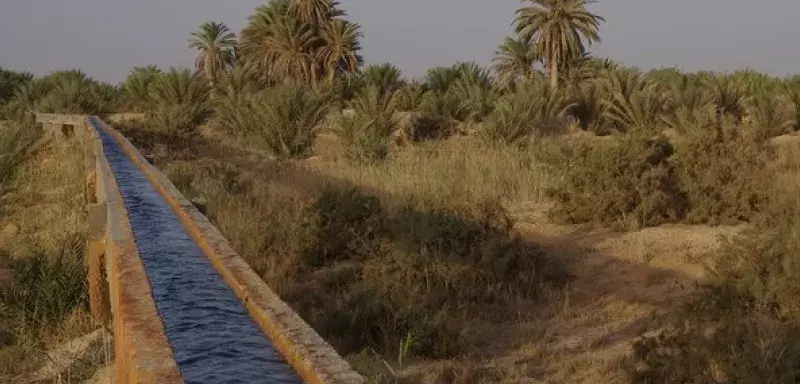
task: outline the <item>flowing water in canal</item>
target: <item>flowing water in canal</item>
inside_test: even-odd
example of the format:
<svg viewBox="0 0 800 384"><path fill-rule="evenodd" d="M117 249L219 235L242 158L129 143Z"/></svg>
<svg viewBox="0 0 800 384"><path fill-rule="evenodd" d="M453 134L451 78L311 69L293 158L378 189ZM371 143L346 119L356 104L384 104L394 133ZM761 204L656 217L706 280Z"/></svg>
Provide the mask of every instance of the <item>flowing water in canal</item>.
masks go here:
<svg viewBox="0 0 800 384"><path fill-rule="evenodd" d="M303 383L296 373L283 359L247 312L243 305L194 241L166 201L155 189L144 174L127 156L112 135L92 118L91 123L101 137L106 157L111 166L128 212L136 243L149 279L157 308L161 317L178 366L186 383Z"/></svg>

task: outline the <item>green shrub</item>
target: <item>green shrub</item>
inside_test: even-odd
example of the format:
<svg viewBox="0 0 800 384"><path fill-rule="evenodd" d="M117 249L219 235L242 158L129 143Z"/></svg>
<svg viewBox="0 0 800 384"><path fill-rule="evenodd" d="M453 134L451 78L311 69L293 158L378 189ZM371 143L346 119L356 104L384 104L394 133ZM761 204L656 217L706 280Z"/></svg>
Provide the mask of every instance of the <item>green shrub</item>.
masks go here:
<svg viewBox="0 0 800 384"><path fill-rule="evenodd" d="M673 152L671 144L663 138L652 139L639 136L622 136L611 141L588 144L578 144L572 153L566 154L570 161L563 164L565 178L561 186L551 191L557 203L552 212L554 218L569 223L592 222L622 224L628 227L653 226L683 217L686 205L685 198L677 187L675 171L669 159Z"/></svg>
<svg viewBox="0 0 800 384"><path fill-rule="evenodd" d="M169 72L156 77L148 86L149 97L152 108L148 116L148 126L155 131L183 134L192 134L200 124L204 122L210 112L209 96L210 88L206 80L201 76L193 74L187 69L180 70L173 68Z"/></svg>
<svg viewBox="0 0 800 384"><path fill-rule="evenodd" d="M448 138L456 133L458 123L452 120L439 116L427 115L413 112L407 116L407 121L402 124L404 137L409 141L417 143L428 140L439 140Z"/></svg>
<svg viewBox="0 0 800 384"><path fill-rule="evenodd" d="M404 85L399 89L398 109L402 111L412 111L419 108L427 91L425 84L419 81L413 81Z"/></svg>
<svg viewBox="0 0 800 384"><path fill-rule="evenodd" d="M260 136L272 154L282 159L307 156L312 153L314 140L319 124L325 120L328 110L328 99L308 88L296 86L285 86L274 88L265 92L257 103L257 113L255 117L260 120Z"/></svg>
<svg viewBox="0 0 800 384"><path fill-rule="evenodd" d="M686 220L693 223L732 224L749 220L766 205L769 196L767 187L772 179L767 171L768 163L773 156L768 145L743 134L739 128L717 129L710 130L696 129L678 145L675 162L676 172L681 190L685 192L690 204Z"/></svg>
<svg viewBox="0 0 800 384"><path fill-rule="evenodd" d="M221 91L219 97L216 101L217 111L215 122L219 127L248 145L265 149L278 159L300 158L310 156L313 152L314 139L320 124L326 119L330 102L329 98L305 86L293 85L284 85L257 92L251 87L230 88L234 85L229 85L229 88Z"/></svg>
<svg viewBox="0 0 800 384"><path fill-rule="evenodd" d="M749 99L745 109L750 123L753 127L756 133L757 138L763 140L792 132L798 124L797 116L798 112L795 108L795 104L785 95L780 93L774 94L765 94L759 94Z"/></svg>
<svg viewBox="0 0 800 384"><path fill-rule="evenodd" d="M120 92L115 86L97 81L89 77L79 70L55 71L47 76L34 81L41 83L40 87L45 93L35 101L34 110L41 112L76 114L100 114L114 110L120 99Z"/></svg>
<svg viewBox="0 0 800 384"><path fill-rule="evenodd" d="M150 86L162 73L155 65L150 65L145 67L134 67L127 76L125 82L122 87L124 101L128 107L135 111L147 112L152 107L150 97Z"/></svg>
<svg viewBox="0 0 800 384"><path fill-rule="evenodd" d="M0 67L0 105L2 105L13 97L17 89L21 86L33 80L33 75L28 72L21 72L10 70Z"/></svg>
<svg viewBox="0 0 800 384"><path fill-rule="evenodd" d="M565 132L567 124L566 114L571 105L564 95L544 85L534 85L522 85L515 91L501 98L493 112L488 116L487 120L479 134L482 139L492 143L503 143L513 145L527 145L532 138L557 134Z"/></svg>
<svg viewBox="0 0 800 384"><path fill-rule="evenodd" d="M10 267L12 274L11 282L0 289L0 301L4 307L20 318L22 328L33 330L61 322L73 311L87 302L87 291L85 281L86 273L82 259L82 239L76 236L73 241L65 245L58 254L51 256L40 250L35 250L31 256L12 261Z"/></svg>
<svg viewBox="0 0 800 384"><path fill-rule="evenodd" d="M391 137L398 125L393 114L396 110L396 92L382 93L380 89L375 86L370 86L356 96L350 104L352 114L346 113L340 118L335 131L345 146L346 156L353 161L372 162L384 159L388 154Z"/></svg>

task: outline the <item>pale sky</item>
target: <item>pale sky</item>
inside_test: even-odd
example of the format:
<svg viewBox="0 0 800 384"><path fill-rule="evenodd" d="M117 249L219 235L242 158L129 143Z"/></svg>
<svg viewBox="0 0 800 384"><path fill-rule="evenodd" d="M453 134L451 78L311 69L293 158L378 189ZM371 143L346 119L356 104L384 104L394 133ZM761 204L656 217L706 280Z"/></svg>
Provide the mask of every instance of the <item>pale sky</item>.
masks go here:
<svg viewBox="0 0 800 384"><path fill-rule="evenodd" d="M187 46L188 34L205 20L220 20L239 32L256 6L264 4L266 0L0 0L0 66L45 74L54 69L80 68L97 79L120 82L133 66L153 63L162 67L193 65L194 53ZM607 19L600 31L603 43L592 48L594 52L644 69L676 65L685 69L733 70L748 67L778 75L800 72L800 24L795 21L800 11L800 0L601 0L591 9ZM364 32L363 53L368 63L390 61L411 76L422 75L428 67L469 60L488 65L496 48L509 32L514 12L522 3L518 0L341 0L350 20L360 23Z"/></svg>

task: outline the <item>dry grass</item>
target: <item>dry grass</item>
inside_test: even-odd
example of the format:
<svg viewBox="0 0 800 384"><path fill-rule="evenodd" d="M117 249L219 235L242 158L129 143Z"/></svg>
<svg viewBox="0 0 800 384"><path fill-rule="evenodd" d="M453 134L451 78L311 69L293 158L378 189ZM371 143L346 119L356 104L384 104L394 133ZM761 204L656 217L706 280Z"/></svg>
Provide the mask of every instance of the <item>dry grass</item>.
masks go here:
<svg viewBox="0 0 800 384"><path fill-rule="evenodd" d="M83 180L85 175L81 156L82 150L77 144L54 143L54 145L40 146L18 171L15 189L2 198L4 210L0 222L17 225L19 234L10 240L6 247L13 253L23 252L29 244L38 244L51 252L61 247L71 236L84 234L86 227L86 220L84 212Z"/></svg>
<svg viewBox="0 0 800 384"><path fill-rule="evenodd" d="M51 263L56 256L64 252L68 263L78 263L75 276L62 276L67 279L84 279L84 274L80 257L87 225L85 216L83 188L84 178L82 149L77 142L42 142L38 143L12 179L10 192L0 197L0 227L4 236L0 241L0 262L3 267L0 282L4 291L17 292L20 299L34 297L33 287L16 287L8 285L24 277L13 275L23 270L9 270L15 265L27 265L31 257L43 257L43 263ZM38 325L19 321L29 315L16 312L33 303L10 302L0 304L0 334L4 335L0 343L0 382L39 382L30 376L51 358L49 349L97 329L91 320L84 302L64 317L54 312L54 322ZM79 382L91 376L95 369L109 360L108 342L93 344L78 357L72 356L72 363L66 365L65 371L39 378L46 382ZM62 292L53 292L47 295L53 300ZM41 288L46 289L47 281L41 281ZM69 249L74 245L76 253ZM19 290L28 289L28 294Z"/></svg>
<svg viewBox="0 0 800 384"><path fill-rule="evenodd" d="M537 159L539 147L529 150L522 150L504 147L488 148L472 137L457 137L443 141L434 141L395 150L386 161L371 165L350 163L345 161L331 161L322 156L308 165L327 175L345 180L366 188L387 193L395 199L413 201L424 207L439 207L443 204L450 205L455 204L472 205L487 199L498 199L508 203L527 201L540 202L546 200L546 192L558 177L547 165ZM326 145L336 146L327 141Z"/></svg>

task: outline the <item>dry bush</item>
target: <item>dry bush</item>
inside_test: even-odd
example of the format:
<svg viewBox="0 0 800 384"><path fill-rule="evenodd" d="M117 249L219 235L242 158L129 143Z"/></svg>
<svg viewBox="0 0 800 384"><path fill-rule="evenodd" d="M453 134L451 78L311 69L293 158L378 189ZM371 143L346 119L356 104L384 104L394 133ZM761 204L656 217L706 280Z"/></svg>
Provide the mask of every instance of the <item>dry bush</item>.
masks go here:
<svg viewBox="0 0 800 384"><path fill-rule="evenodd" d="M796 325L780 322L755 313L721 309L707 314L693 312L687 320L688 324L660 335L642 339L634 345L634 353L627 361L627 366L629 382L639 384L655 383L674 384L697 383L757 383L780 384L796 383L800 378L800 347L800 329Z"/></svg>
<svg viewBox="0 0 800 384"><path fill-rule="evenodd" d="M310 266L317 267L328 265L341 260L360 261L377 256L381 253L381 239L385 231L386 220L379 199L365 195L355 188L342 189L329 187L323 190L313 203L306 208L303 219L305 240L302 245L301 253L305 262Z"/></svg>
<svg viewBox="0 0 800 384"><path fill-rule="evenodd" d="M681 325L656 336L645 338L636 344L628 365L631 383L696 383L719 382L742 383L795 383L800 377L800 346L800 324L797 319L800 312L800 285L796 278L800 270L800 264L796 258L800 227L798 219L798 200L794 197L787 197L762 214L753 228L725 242L712 259L713 285L694 303L679 314L676 323Z"/></svg>
<svg viewBox="0 0 800 384"><path fill-rule="evenodd" d="M685 193L691 205L685 219L691 223L734 224L749 220L766 205L769 196L767 186L772 179L767 171L768 163L773 159L772 152L766 144L743 133L737 128L727 127L709 130L695 129L678 144L676 157L674 162L681 190Z"/></svg>
<svg viewBox="0 0 800 384"><path fill-rule="evenodd" d="M671 144L663 138L652 139L634 136L622 136L616 140L604 143L579 144L564 153L566 177L559 187L551 191L558 204L551 213L557 220L572 223L593 222L623 224L627 227L653 226L681 218L686 206L686 199L676 185L675 171L669 159L673 152Z"/></svg>
<svg viewBox="0 0 800 384"><path fill-rule="evenodd" d="M406 335L412 335L414 342L412 352L417 355L446 356L460 352L459 321L466 316L475 316L481 308L493 307L495 317L519 300L536 299L552 292L567 279L567 273L535 246L524 242L511 233L512 220L498 203L489 201L471 210L419 210L406 206L384 212L375 198L346 188L339 191L328 189L309 207L314 225L304 235L316 254L326 254L325 263L340 262L339 269L332 269L323 289L328 294L311 297L294 295L296 305L307 320L346 354L370 347L385 353L393 351Z"/></svg>

